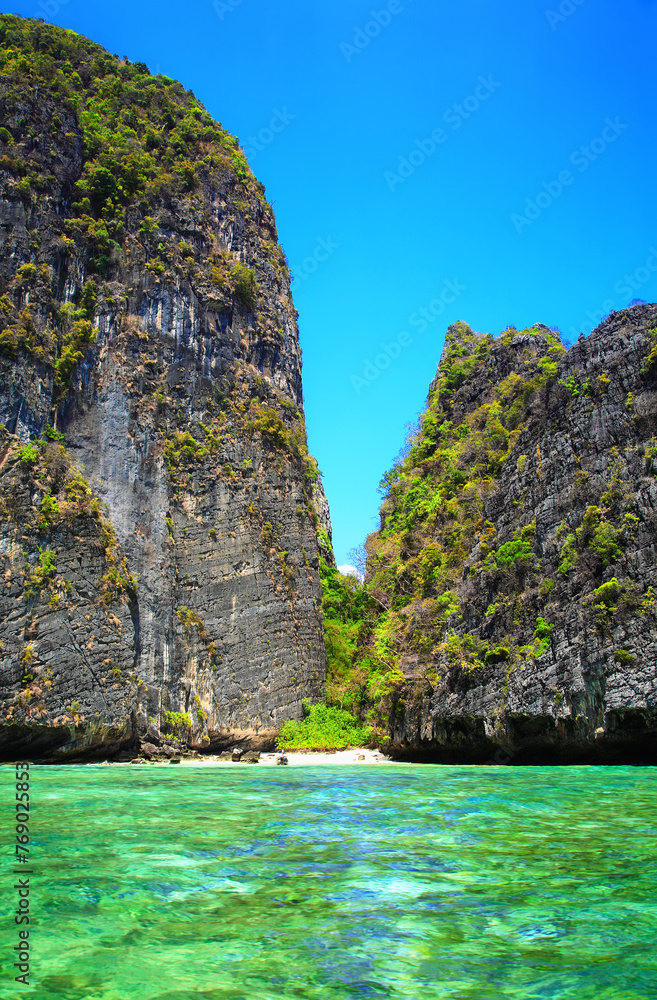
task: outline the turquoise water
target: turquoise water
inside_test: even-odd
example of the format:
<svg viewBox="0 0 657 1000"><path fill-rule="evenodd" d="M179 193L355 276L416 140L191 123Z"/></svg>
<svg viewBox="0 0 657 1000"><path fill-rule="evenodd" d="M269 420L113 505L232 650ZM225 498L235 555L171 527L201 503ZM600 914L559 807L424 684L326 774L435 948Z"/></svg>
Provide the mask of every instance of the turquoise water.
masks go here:
<svg viewBox="0 0 657 1000"><path fill-rule="evenodd" d="M29 988L13 984L14 897L3 889L0 996L62 1000L258 1000L394 998L480 1000L649 1000L657 996L657 768L511 768L418 766L266 768L244 765L218 768L33 767L32 984ZM1 768L3 853L9 866L14 769Z"/></svg>

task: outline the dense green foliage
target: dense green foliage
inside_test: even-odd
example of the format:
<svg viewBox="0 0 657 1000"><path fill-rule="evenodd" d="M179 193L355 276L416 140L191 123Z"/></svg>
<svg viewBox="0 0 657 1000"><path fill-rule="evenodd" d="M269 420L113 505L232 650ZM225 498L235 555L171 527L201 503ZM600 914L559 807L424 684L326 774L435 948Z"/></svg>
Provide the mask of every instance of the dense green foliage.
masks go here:
<svg viewBox="0 0 657 1000"><path fill-rule="evenodd" d="M70 239L87 241L92 250L91 264L105 274L113 251L119 249L130 207L136 205L145 213L173 197L193 193L199 182L229 172L246 183L254 181L237 139L221 128L191 93L178 82L162 75L152 76L145 64L120 60L82 36L42 23L0 14L0 67L5 83L17 91L46 90L62 109L51 122L53 136L74 142L81 133L84 161L82 172L74 187L73 218L69 220ZM48 176L26 175L26 196L48 184ZM4 128L3 136L9 149L2 166L12 168L10 150L22 137ZM150 229L146 220L141 232L155 234L158 225L152 217ZM248 279L238 274L240 294L247 294Z"/></svg>
<svg viewBox="0 0 657 1000"><path fill-rule="evenodd" d="M366 590L355 577L342 575L320 557L320 569L324 626L327 655L327 698L329 703L353 710L367 701L367 683L373 666L371 662L359 663L359 644L368 633L368 625L373 623L376 616L373 604Z"/></svg>
<svg viewBox="0 0 657 1000"><path fill-rule="evenodd" d="M372 735L371 728L363 725L347 711L321 704L310 706L305 705L305 717L300 721L289 721L284 724L277 742L278 749L336 749L361 746L369 742Z"/></svg>
<svg viewBox="0 0 657 1000"><path fill-rule="evenodd" d="M165 711L165 718L166 726L175 736L182 737L187 736L192 727L192 722L191 715L187 712L183 713L171 711Z"/></svg>

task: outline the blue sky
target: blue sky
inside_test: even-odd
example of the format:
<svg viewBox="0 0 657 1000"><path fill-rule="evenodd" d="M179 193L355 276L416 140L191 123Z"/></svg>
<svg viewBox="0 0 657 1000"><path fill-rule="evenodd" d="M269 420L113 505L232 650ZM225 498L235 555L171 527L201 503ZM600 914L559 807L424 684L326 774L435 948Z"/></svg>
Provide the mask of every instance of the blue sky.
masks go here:
<svg viewBox="0 0 657 1000"><path fill-rule="evenodd" d="M393 0L372 4L371 0L225 0L179 3L168 0L90 4L81 0L31 0L6 9L27 16L39 16L88 35L111 50L182 81L243 144L275 210L280 238L296 277L293 286L304 356L304 391L310 448L320 463L332 514L338 563L378 525L378 483L404 442L406 426L418 418L438 361L447 325L459 318L485 333L542 322L559 328L569 341L590 330L603 314L637 299L657 300L657 203L655 197L657 75L654 71L657 5L653 0L496 0Z"/></svg>

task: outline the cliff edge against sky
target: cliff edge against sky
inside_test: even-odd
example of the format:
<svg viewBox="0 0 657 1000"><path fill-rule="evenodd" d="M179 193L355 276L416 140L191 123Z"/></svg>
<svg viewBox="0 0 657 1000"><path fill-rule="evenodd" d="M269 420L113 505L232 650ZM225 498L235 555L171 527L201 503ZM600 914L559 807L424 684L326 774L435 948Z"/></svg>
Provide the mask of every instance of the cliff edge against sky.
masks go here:
<svg viewBox="0 0 657 1000"><path fill-rule="evenodd" d="M424 413L405 453L384 479L380 529L369 537L364 591L326 570L329 697L376 722L379 735L396 754L406 758L470 762L655 761L657 742L657 641L655 604L657 517L657 306L637 305L609 317L592 335L565 351L558 334L541 325L521 331L509 327L499 338L476 334L464 322L451 326Z"/></svg>
<svg viewBox="0 0 657 1000"><path fill-rule="evenodd" d="M68 759L136 747L139 736L175 735L200 749L220 745L228 739L272 733L287 719L300 716L302 699L324 697L325 658L320 601L316 503L323 504L316 463L307 453L302 401L300 350L288 268L277 238L273 214L234 137L228 134L179 83L117 58L77 33L4 14L0 18L0 416L0 555L2 559L0 753Z"/></svg>

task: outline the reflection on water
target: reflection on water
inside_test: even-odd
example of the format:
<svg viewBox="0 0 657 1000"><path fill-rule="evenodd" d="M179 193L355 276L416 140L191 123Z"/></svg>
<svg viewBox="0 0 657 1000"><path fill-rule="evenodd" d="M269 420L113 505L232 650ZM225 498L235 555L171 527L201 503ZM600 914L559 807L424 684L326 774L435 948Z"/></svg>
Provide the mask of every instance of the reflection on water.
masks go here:
<svg viewBox="0 0 657 1000"><path fill-rule="evenodd" d="M657 798L654 769L611 768L317 767L260 770L256 767L178 769L86 766L32 768L33 901L33 987L12 989L13 900L3 893L0 997L37 995L40 1000L252 1000L391 998L478 1000L653 1000L657 978L656 950ZM13 769L0 769L3 829L10 829ZM2 850L10 864L12 847L6 834Z"/></svg>

